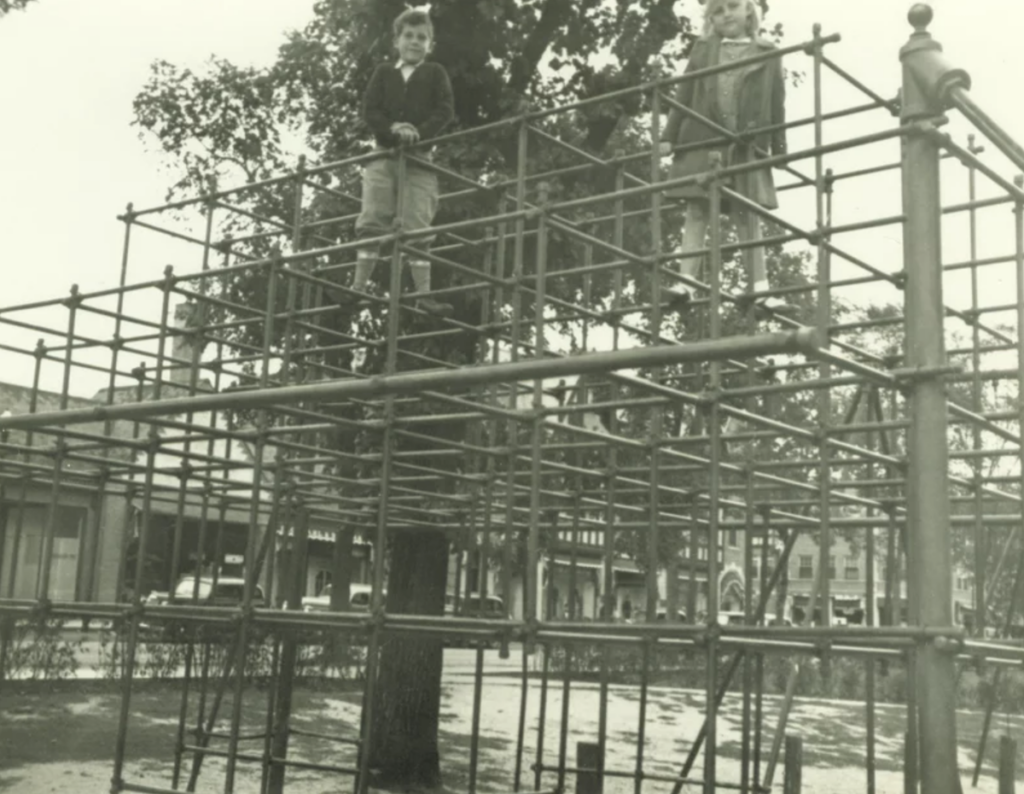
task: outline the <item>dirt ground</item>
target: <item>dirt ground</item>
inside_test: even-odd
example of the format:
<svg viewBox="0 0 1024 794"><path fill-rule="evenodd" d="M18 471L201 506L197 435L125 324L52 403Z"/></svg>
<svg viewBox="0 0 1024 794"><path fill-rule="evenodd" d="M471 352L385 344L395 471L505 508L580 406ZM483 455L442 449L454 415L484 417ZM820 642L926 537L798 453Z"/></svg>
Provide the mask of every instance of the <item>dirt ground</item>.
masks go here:
<svg viewBox="0 0 1024 794"><path fill-rule="evenodd" d="M0 705L0 791L19 794L69 791L100 794L109 791L120 698L116 691L98 686L29 694L6 693ZM866 791L864 706L839 701L796 702L787 732L804 737L804 791L820 794L851 794ZM144 687L131 698L125 781L170 788L181 695L180 684L169 683ZM650 775L676 775L703 720L703 694L664 686L650 689L644 726L642 769ZM516 761L516 742L521 696L519 680L506 676L486 677L482 693L478 785L480 791L511 791ZM468 790L469 737L473 710L472 678L462 673L445 677L440 736L447 791ZM296 694L294 728L352 738L358 730L359 692L299 689ZM637 688L614 686L608 702L608 770L632 773L637 767L640 702ZM901 706L877 707L878 794L902 793L902 738L906 716ZM595 741L598 732L599 698L597 685L575 683L570 692L566 763L574 766L576 741ZM718 773L720 782L739 783L741 699L727 698L720 712ZM352 746L304 736L294 736L289 758L348 766L355 760ZM288 770L288 794L328 794L351 790L351 777L312 770ZM528 727L522 761L524 790L533 788L541 697L540 682L533 681L526 696ZM542 755L545 766L558 766L563 689L554 681L548 690ZM995 768L1000 734L1019 735L1024 727L1022 718L999 715L994 724L979 794L996 794ZM966 792L981 722L979 714L965 713L960 716L961 748L959 762ZM266 692L250 688L243 698L242 731L258 733L265 729ZM224 759L207 757L200 770L198 792L223 791L225 772ZM261 775L258 763L239 763L235 792L259 792ZM632 779L611 777L604 783L607 794L625 794L634 790ZM775 726L779 699L765 698L766 726ZM672 784L647 780L642 789L648 794L668 794ZM221 708L220 730L226 730L232 704L229 696ZM242 751L257 755L264 749L261 739L244 742ZM556 771L541 775L540 788L552 788L558 783ZM195 691L189 698L189 726L195 725L198 703ZM782 790L781 761L774 780L776 790ZM691 776L698 782L703 771L699 761ZM181 786L188 779L189 763L186 755ZM763 739L767 751L772 737L769 731ZM696 782L685 790L700 791ZM575 785L570 774L566 787Z"/></svg>

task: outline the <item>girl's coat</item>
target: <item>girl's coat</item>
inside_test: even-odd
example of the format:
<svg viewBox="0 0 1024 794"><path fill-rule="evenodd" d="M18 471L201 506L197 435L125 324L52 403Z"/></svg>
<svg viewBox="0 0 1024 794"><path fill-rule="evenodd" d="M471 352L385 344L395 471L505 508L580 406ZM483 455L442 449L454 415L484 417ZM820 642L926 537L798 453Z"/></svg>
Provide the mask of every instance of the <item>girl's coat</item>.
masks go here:
<svg viewBox="0 0 1024 794"><path fill-rule="evenodd" d="M754 147L774 155L786 154L785 130L781 128L757 134L740 144L722 141L723 135L698 119L672 107L662 138L676 146L688 146L718 140L716 144L677 153L672 164L671 179L709 172L711 151L721 151L725 167L759 159ZM737 81L738 99L736 132L740 134L785 123L784 103L785 91L781 59L777 57L738 67L741 73ZM722 127L727 127L718 102L718 74L680 82L674 101ZM761 168L738 175L725 184L770 210L778 206L770 168ZM722 39L713 34L695 41L685 72L689 73L719 65ZM671 196L693 199L707 198L706 189L694 184L669 190ZM772 42L756 37L749 49L756 55L776 49Z"/></svg>

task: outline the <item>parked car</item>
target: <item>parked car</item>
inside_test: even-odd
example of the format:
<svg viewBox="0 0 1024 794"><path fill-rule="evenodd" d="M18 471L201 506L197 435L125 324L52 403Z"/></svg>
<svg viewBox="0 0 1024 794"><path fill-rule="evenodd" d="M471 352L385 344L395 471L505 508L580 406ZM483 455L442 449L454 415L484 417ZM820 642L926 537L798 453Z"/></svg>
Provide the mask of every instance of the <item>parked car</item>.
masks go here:
<svg viewBox="0 0 1024 794"><path fill-rule="evenodd" d="M488 595L482 598L477 594L461 595L457 598L452 592L445 595L445 616L450 617L506 619L508 615L503 599L497 596ZM446 647L464 647L477 644L478 641L468 640L466 636L446 638L445 643ZM496 642L491 640L483 641L484 647L496 647Z"/></svg>
<svg viewBox="0 0 1024 794"><path fill-rule="evenodd" d="M508 615L503 601L500 597L491 595L484 596L482 602L479 594L472 593L467 596L462 596L457 599L453 593L446 594L445 611L446 616L493 618L506 619Z"/></svg>
<svg viewBox="0 0 1024 794"><path fill-rule="evenodd" d="M740 611L720 611L718 614L718 623L722 626L733 626L752 625L754 621L748 622L744 612ZM773 613L766 613L764 617L764 626L788 626L792 625L791 621L785 618L781 619L777 619Z"/></svg>
<svg viewBox="0 0 1024 794"><path fill-rule="evenodd" d="M351 584L349 588L349 603L352 611L369 611L372 594L372 586L367 584ZM332 587L329 583L323 589L319 595L303 597L301 603L302 612L325 612L330 610ZM383 597L386 598L387 594L386 588L383 592Z"/></svg>
<svg viewBox="0 0 1024 794"><path fill-rule="evenodd" d="M193 603L205 606L222 607L230 607L242 605L246 581L242 578L225 576L221 577L203 576L199 577L197 590L195 577L191 575L181 578L167 603L177 605ZM265 600L262 588L257 583L253 591L253 605L257 607L265 607Z"/></svg>
<svg viewBox="0 0 1024 794"><path fill-rule="evenodd" d="M221 577L203 576L199 577L197 589L195 575L188 575L181 578L167 600L167 604L173 606L194 605L204 607L238 607L243 603L245 580L240 577L225 576ZM158 631L153 631L157 628L147 623L141 624L141 628L157 634L165 641L177 642L187 639L190 634L190 626L196 625L184 621L171 619L164 622ZM202 626L200 631L195 634L200 638L218 639L226 636L222 627ZM253 592L253 607L264 607L266 603L263 591L259 585L255 585ZM251 635L258 638L265 634L265 630L255 630Z"/></svg>
<svg viewBox="0 0 1024 794"><path fill-rule="evenodd" d="M143 599L143 603L148 606L153 605L160 605L168 603L170 598L169 592L165 591L158 591L154 590L147 594L147 596Z"/></svg>

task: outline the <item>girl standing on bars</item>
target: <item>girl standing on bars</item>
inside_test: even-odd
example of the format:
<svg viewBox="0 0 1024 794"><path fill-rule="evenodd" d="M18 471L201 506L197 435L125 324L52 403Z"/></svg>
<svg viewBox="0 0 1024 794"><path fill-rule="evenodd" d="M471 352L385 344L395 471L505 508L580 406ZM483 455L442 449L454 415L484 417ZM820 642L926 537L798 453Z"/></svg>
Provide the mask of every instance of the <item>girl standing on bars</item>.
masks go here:
<svg viewBox="0 0 1024 794"><path fill-rule="evenodd" d="M720 154L723 167L735 166L786 153L784 122L784 81L780 57L771 57L680 83L674 101L693 113L672 106L659 148L662 155L675 153L670 174L673 179L711 171L713 154ZM759 36L760 18L755 0L709 0L705 7L705 33L693 46L685 73L762 56L776 47ZM704 248L710 209L707 188L695 183L668 190L668 196L685 200L686 210L679 274L696 279L701 259L689 253ZM766 166L731 176L721 184L767 209L776 209L778 204L771 172ZM742 206L732 206L724 196L719 209L735 218L741 243L760 239L760 219ZM770 290L763 245L749 249L754 294ZM670 311L684 311L692 300L692 287L682 282L665 291ZM754 305L763 310L783 313L793 308L775 296L758 295ZM723 129L741 138L733 142L725 135ZM749 134L765 127L775 129Z"/></svg>

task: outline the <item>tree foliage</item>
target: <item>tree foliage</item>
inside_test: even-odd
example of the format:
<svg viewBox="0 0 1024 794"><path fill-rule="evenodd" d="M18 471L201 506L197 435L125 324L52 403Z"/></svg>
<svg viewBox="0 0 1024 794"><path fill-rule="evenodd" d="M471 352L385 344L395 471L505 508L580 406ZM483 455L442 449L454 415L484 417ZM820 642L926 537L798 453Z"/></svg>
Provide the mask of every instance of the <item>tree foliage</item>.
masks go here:
<svg viewBox="0 0 1024 794"><path fill-rule="evenodd" d="M374 66L392 56L391 20L407 6L402 0L322 0L314 6L313 20L302 30L289 33L273 66L247 71L215 58L201 76L162 62L155 65L149 82L136 100L136 124L155 134L160 146L176 159L177 191L204 190L209 173L232 174L232 165L248 178L256 165L273 171L295 154L284 150L271 122L300 133L310 153L323 162L338 160L364 148L368 137L358 118L359 100ZM671 72L695 35L691 22L675 14L675 0L620 0L614 4L596 0L435 0L430 6L437 31L433 59L445 66L454 85L457 125L466 129L495 121L517 112L524 102L539 108L592 96L648 79L659 64ZM611 106L587 121L585 139L594 150L602 147L633 105ZM494 153L478 151L467 167L484 166ZM186 143L200 142L189 159L178 160ZM457 152L464 163L467 152Z"/></svg>
<svg viewBox="0 0 1024 794"><path fill-rule="evenodd" d="M172 176L169 199L207 192L220 184L258 182L292 166L301 152L313 163L333 163L369 150L369 137L359 118L359 99L375 65L392 57L390 21L407 5L399 0L320 0L306 28L289 33L273 65L255 70L213 58L201 74L159 61L135 103L136 125L166 153ZM453 83L458 128L474 128L521 114L597 96L676 71L695 34L690 20L676 16L674 0L436 0L429 5L437 31L433 59L445 66ZM290 227L297 211L308 230L297 247L316 247L351 240L352 197L360 193L356 168L337 168L310 177L331 189L301 203L295 182L274 183L231 199L246 212L218 225L218 235L250 235L243 247L246 256L265 257L270 253L270 238L251 235ZM393 449L415 464L450 473L421 504L443 516L455 496L481 500L479 477L488 465L483 455L429 456L452 441L477 446L527 445L526 429L495 422L487 432L445 419L424 423L423 412L451 413L449 404L424 400L397 406L398 418L418 414L413 434L396 429ZM498 213L504 191L487 188L513 176L519 166L516 130L508 125L439 147L434 161L485 185L456 201L443 201L437 223ZM531 122L545 133L607 160L616 152L635 153L651 147L643 98L614 99ZM374 731L382 747L421 745L404 740L412 723L426 740L405 766L411 781L431 785L437 782L436 722L427 706L380 702L384 714L407 714ZM490 358L503 343L469 330L457 337L425 334L400 357L400 366L422 366L432 360L463 367ZM337 450L379 452L382 409L368 402L335 407L339 427L326 442ZM589 166L553 180L544 187L532 182L527 198L533 204L609 193L615 185L616 168ZM389 589L388 609L406 613L427 603L409 593L437 593L444 585L444 565L401 568L409 548L395 549L390 573L412 587ZM547 283L547 297L608 311L617 286L609 270L584 279L551 277ZM401 677L435 680L425 667L409 669L410 660L439 659L436 649L404 641L387 645L381 667L392 679L376 690L398 692ZM553 232L547 245L550 272L611 260L609 253L585 248L568 234ZM505 303L491 302L468 290L453 296L457 319L470 326L509 320L513 310L507 293ZM324 473L338 476L341 496L372 501L377 473L346 455ZM232 305L263 307L269 290L264 275L249 271L212 288ZM625 200L621 210L636 215L625 225L623 247L644 255L653 249L647 196ZM434 250L474 271L482 267L481 231L445 236ZM586 162L563 147L530 142L529 171L533 175ZM634 265L623 270L620 297L639 304L650 300L649 267ZM609 200L571 218L583 229L609 240L614 203ZM577 322L551 323L549 344L569 351L590 346ZM616 418L621 434L640 438L653 420L648 409L622 411ZM383 336L384 313L372 307L357 317L361 337ZM261 344L262 330L243 323L224 323L238 345ZM777 251L783 281L803 279L804 259ZM435 267L434 289L468 284L467 272ZM363 374L382 371L384 346L376 346L357 364ZM555 460L598 470L601 452L592 450ZM642 157L625 165L625 178L650 179L650 160ZM536 260L536 221L528 222L523 262ZM665 420L679 434L691 419L674 406ZM551 504L550 523L557 530L560 512L572 506L570 498ZM532 317L532 290L520 292L519 316ZM702 335L705 329L673 320L678 336ZM679 227L665 226L663 248L673 246ZM411 318L405 332L431 331L430 325ZM740 313L728 314L727 328L745 329ZM511 260L493 263L496 274L511 276ZM642 466L642 453L622 457L622 465ZM567 474L561 488L568 495L580 484ZM334 362L350 369L356 362L349 351ZM387 267L379 267L378 280L387 285ZM552 425L544 431L553 438L562 431ZM640 544L624 536L624 548ZM743 268L729 267L730 280ZM511 540L521 550L521 534Z"/></svg>
<svg viewBox="0 0 1024 794"><path fill-rule="evenodd" d="M22 10L26 8L30 2L35 0L0 0L0 17L2 17L14 10Z"/></svg>
<svg viewBox="0 0 1024 794"><path fill-rule="evenodd" d="M290 33L272 67L246 70L213 58L202 75L159 61L135 103L136 123L155 138L170 157L176 176L168 198L211 190L219 181L260 181L291 165L297 148L321 162L333 162L366 150L368 135L359 118L359 99L375 64L392 57L390 21L407 5L399 0L325 0L315 5L313 18L303 30ZM621 0L617 2L550 0L438 0L430 5L437 32L433 59L443 64L451 77L456 99L457 127L478 127L520 112L525 107L542 109L615 91L676 70L696 34L692 21L677 16L671 0ZM649 147L643 100L632 97L591 105L577 112L534 120L535 127L602 157ZM513 175L518 164L516 135L500 130L440 147L438 161L469 176L493 182ZM609 308L614 279L609 273L594 275L585 288L580 279L549 279L548 298L579 303L586 296L593 306ZM611 191L612 169L593 169L554 180L545 198L562 201ZM249 193L248 210L289 224L295 204L288 188ZM423 342L421 354L460 365L471 363L482 353L477 339L469 334L457 342ZM437 222L456 221L472 213L497 212L494 194L478 194L461 203L444 202ZM225 286L225 297L240 305L262 305L267 291L261 277L240 277ZM532 147L529 170L542 173L580 163L579 157L559 147ZM585 248L559 235L551 236L549 254L553 270L584 265ZM775 249L776 279L783 286L805 283L806 258ZM676 406L664 419L672 435L707 432L702 413ZM322 193L303 209L306 223L336 217L354 208ZM651 299L647 268L634 267L625 272L624 286L638 303ZM624 248L642 253L650 249L650 228L642 219L626 224ZM617 417L622 435L649 434L650 410L626 411ZM579 324L565 323L551 329L570 351L584 346ZM358 194L358 174L353 170L322 177L343 193ZM464 296L456 295L457 316L471 324L479 324L483 309ZM747 332L742 312L727 310L724 319L726 334ZM383 334L382 316L370 313L362 318L364 333ZM793 400L781 406L795 425L810 407ZM341 432L349 449L375 443L371 435ZM705 332L693 319L676 323L675 334L698 336ZM737 290L742 267L727 262L726 289ZM458 283L459 277L439 268L434 280L441 288ZM648 178L647 161L641 160L626 169L631 176ZM348 240L347 229L332 229L320 243ZM679 228L666 224L664 249L674 246ZM378 371L377 349L362 364L363 371ZM644 208L647 197L625 202L625 211ZM251 232L247 217L225 231ZM267 244L250 244L252 256L267 256ZM529 293L520 308L524 317L532 312ZM696 491L706 487L697 481L678 484ZM527 239L525 261L534 255L532 237ZM611 210L611 203L594 207L595 216ZM627 538L623 550L644 553ZM381 268L377 278L386 284L387 270ZM241 342L260 344L260 338L239 338ZM445 253L457 261L468 252ZM511 308L496 307L507 318Z"/></svg>

